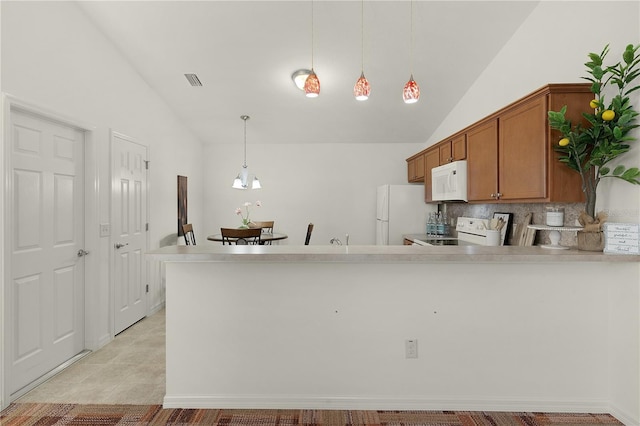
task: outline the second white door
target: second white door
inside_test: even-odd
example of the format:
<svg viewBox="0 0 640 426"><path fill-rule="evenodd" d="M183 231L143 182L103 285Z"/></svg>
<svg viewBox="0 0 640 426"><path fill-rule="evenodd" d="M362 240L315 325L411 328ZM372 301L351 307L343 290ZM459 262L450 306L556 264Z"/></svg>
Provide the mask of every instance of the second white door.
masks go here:
<svg viewBox="0 0 640 426"><path fill-rule="evenodd" d="M147 264L143 256L147 248L147 148L122 134L113 133L111 138L112 148L112 238L114 254L114 268L113 272L114 292L114 330L116 335L147 315L147 307L146 287L147 283Z"/></svg>

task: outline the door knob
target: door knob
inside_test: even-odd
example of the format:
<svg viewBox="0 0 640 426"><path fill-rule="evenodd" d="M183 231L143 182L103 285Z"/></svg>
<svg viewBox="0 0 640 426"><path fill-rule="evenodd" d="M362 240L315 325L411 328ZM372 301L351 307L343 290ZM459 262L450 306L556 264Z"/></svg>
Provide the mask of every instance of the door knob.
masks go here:
<svg viewBox="0 0 640 426"><path fill-rule="evenodd" d="M115 243L114 245L115 249L118 249L128 245L128 243L123 243L125 244L119 243Z"/></svg>
<svg viewBox="0 0 640 426"><path fill-rule="evenodd" d="M81 257L85 256L89 254L89 251L87 251L83 249L79 249L77 253L77 257Z"/></svg>

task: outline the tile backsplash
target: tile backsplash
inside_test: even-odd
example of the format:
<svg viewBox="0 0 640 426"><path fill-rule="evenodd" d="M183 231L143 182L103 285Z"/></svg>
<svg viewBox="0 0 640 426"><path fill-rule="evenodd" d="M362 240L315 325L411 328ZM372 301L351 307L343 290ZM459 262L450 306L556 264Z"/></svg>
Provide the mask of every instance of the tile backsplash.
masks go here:
<svg viewBox="0 0 640 426"><path fill-rule="evenodd" d="M443 203L439 205L439 209L447 214L451 225L455 225L455 218L462 216L466 217L487 218L492 218L495 212L514 214L514 224L522 222L528 213L533 213L533 218L532 223L537 224L545 224L546 214L546 208L551 206L564 208L564 226L580 226L577 220L580 214L584 209L584 203L550 203L504 204L477 204L455 203ZM560 244L566 246L575 246L577 243L576 236L576 232L566 231L561 233L561 237ZM548 231L537 231L534 244L549 244ZM513 235L507 236L507 243L510 245ZM512 226L512 231L516 226Z"/></svg>

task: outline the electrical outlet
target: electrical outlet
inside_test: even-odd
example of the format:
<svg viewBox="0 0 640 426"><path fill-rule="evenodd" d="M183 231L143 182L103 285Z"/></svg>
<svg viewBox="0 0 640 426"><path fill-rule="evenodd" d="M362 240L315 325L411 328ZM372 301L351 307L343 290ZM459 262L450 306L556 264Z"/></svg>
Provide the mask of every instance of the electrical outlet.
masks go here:
<svg viewBox="0 0 640 426"><path fill-rule="evenodd" d="M417 339L413 339L409 340L405 340L405 354L407 359L412 358L418 358L418 343Z"/></svg>
<svg viewBox="0 0 640 426"><path fill-rule="evenodd" d="M101 223L100 226L100 237L106 237L110 236L110 224L108 223Z"/></svg>

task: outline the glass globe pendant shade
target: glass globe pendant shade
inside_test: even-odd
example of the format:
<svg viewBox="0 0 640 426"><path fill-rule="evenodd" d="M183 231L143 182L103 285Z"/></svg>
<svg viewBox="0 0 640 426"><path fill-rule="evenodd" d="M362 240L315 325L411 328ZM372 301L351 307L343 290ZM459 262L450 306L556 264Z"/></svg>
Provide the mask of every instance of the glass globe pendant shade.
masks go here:
<svg viewBox="0 0 640 426"><path fill-rule="evenodd" d="M301 90L304 90L304 88L306 80L311 73L311 71L307 69L299 69L292 74L292 79L297 88Z"/></svg>
<svg viewBox="0 0 640 426"><path fill-rule="evenodd" d="M362 71L361 75L355 84L354 89L354 95L356 100L363 101L368 99L371 90L370 85Z"/></svg>
<svg viewBox="0 0 640 426"><path fill-rule="evenodd" d="M240 173L234 180L232 187L232 188L237 189L243 189Z"/></svg>
<svg viewBox="0 0 640 426"><path fill-rule="evenodd" d="M232 188L237 189L247 189L248 187L247 183L248 175L248 169L246 165L243 165L241 171L234 180L232 187Z"/></svg>
<svg viewBox="0 0 640 426"><path fill-rule="evenodd" d="M252 189L260 189L262 188L260 182L256 176L254 176L254 178L252 182Z"/></svg>
<svg viewBox="0 0 640 426"><path fill-rule="evenodd" d="M403 98L404 102L408 104L415 103L419 100L420 90L418 85L413 78L412 74L409 80L404 87L403 92Z"/></svg>
<svg viewBox="0 0 640 426"><path fill-rule="evenodd" d="M317 97L320 92L320 83L318 78L313 69L312 69L310 74L305 81L304 90L307 97Z"/></svg>

